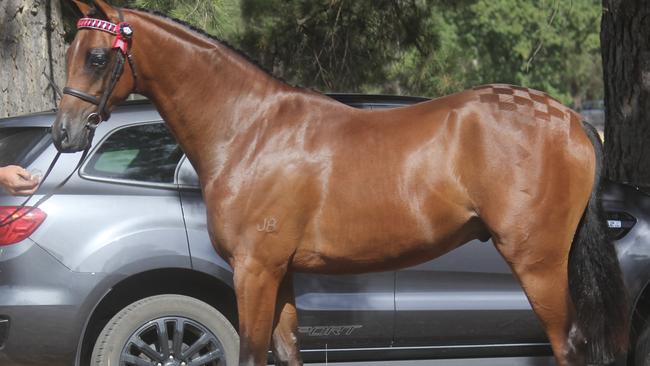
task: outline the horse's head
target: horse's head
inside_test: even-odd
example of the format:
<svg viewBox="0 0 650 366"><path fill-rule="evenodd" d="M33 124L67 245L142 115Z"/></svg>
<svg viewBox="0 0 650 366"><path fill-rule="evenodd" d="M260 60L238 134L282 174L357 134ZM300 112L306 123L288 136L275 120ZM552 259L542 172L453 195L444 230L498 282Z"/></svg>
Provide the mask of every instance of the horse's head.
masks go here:
<svg viewBox="0 0 650 366"><path fill-rule="evenodd" d="M80 1L72 0L83 15L77 25L79 30L67 52L67 80L63 98L60 103L56 119L52 128L52 135L56 148L62 152L74 152L83 150L90 145L96 126L101 122L108 119L113 106L127 98L135 84L135 76L129 55L132 30L128 24L124 22L121 11L100 0L93 1L94 8Z"/></svg>

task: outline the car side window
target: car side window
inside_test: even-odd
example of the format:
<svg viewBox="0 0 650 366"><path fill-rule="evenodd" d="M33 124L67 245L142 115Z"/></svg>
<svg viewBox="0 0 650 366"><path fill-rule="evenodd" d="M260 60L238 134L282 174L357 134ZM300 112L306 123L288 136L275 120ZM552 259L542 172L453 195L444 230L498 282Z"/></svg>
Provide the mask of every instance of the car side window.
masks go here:
<svg viewBox="0 0 650 366"><path fill-rule="evenodd" d="M95 177L157 183L173 183L175 170L178 163L183 155L182 151L163 122L131 126L117 130L104 140L85 166L83 173Z"/></svg>

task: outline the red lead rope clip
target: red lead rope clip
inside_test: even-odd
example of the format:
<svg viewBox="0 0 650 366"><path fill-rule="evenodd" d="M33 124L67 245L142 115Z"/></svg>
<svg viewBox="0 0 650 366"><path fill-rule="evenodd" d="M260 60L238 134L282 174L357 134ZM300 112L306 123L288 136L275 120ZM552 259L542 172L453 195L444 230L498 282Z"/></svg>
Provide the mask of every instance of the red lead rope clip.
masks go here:
<svg viewBox="0 0 650 366"><path fill-rule="evenodd" d="M118 23L119 32L117 32L116 36L113 42L112 48L118 48L126 56L128 52L128 45L131 40L133 34L133 30L129 24L125 22Z"/></svg>

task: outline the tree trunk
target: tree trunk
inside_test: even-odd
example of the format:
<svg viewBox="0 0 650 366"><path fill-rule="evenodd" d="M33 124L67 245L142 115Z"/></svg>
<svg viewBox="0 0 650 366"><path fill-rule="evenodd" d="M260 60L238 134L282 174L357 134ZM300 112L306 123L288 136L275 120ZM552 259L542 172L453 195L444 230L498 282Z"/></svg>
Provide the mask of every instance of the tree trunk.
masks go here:
<svg viewBox="0 0 650 366"><path fill-rule="evenodd" d="M606 175L612 180L650 187L650 0L603 0L603 12L601 36L604 73L606 118L605 131L605 157Z"/></svg>
<svg viewBox="0 0 650 366"><path fill-rule="evenodd" d="M61 13L61 4L59 0L0 0L0 117L11 116L52 109L57 106L58 98L48 79L54 80L57 85L62 85L64 81L65 47L63 39L63 29Z"/></svg>

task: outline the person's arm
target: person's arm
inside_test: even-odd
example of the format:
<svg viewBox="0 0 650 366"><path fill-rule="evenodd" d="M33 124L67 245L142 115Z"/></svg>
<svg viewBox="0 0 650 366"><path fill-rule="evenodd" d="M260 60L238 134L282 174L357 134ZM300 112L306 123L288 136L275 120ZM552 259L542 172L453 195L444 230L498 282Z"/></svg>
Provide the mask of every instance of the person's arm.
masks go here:
<svg viewBox="0 0 650 366"><path fill-rule="evenodd" d="M13 195L30 195L36 191L39 182L37 178L33 178L29 172L21 167L14 165L9 165L11 166L0 167L0 185L4 190Z"/></svg>

